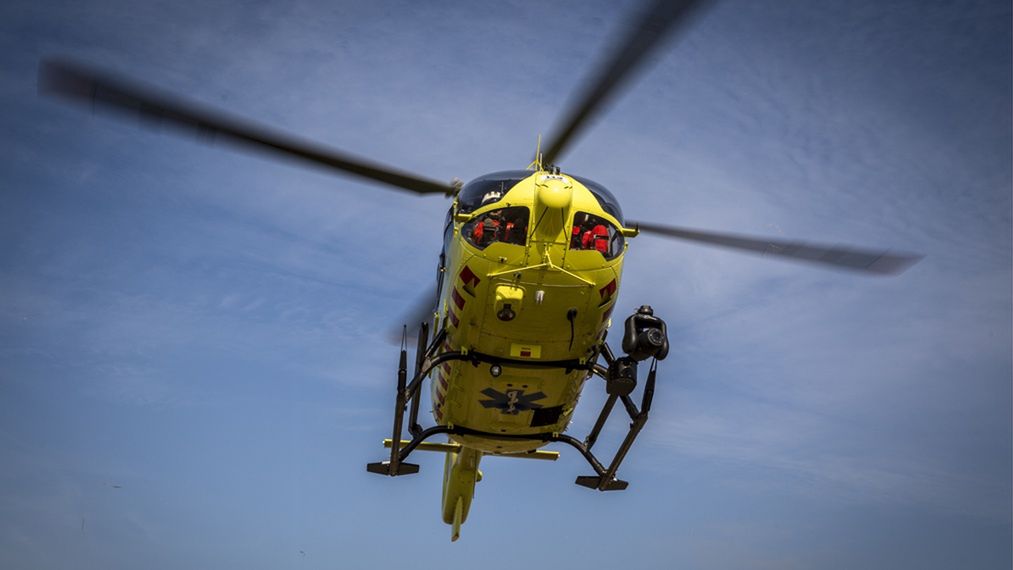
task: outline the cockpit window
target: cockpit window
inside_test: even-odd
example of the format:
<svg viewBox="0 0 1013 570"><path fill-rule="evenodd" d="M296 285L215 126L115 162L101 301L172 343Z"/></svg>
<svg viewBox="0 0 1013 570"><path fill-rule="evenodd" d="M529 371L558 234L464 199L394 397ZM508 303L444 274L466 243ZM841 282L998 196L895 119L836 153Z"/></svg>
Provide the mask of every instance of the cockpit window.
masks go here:
<svg viewBox="0 0 1013 570"><path fill-rule="evenodd" d="M577 212L574 217L574 223L571 229L570 249L581 250L591 250L600 252L607 260L613 259L623 252L624 238L621 232L610 222L598 216L584 212Z"/></svg>
<svg viewBox="0 0 1013 570"><path fill-rule="evenodd" d="M492 210L479 215L465 224L461 232L463 237L472 245L480 249L484 249L489 245L495 242L501 242L525 246L529 219L529 211L527 207L521 206L516 206Z"/></svg>
<svg viewBox="0 0 1013 570"><path fill-rule="evenodd" d="M603 210L614 216L622 225L625 222L618 201L610 191L600 184L592 180L576 176L572 176L588 189L596 198Z"/></svg>
<svg viewBox="0 0 1013 570"><path fill-rule="evenodd" d="M472 180L463 187L458 196L458 212L463 213L469 213L484 205L498 200L515 185L522 180L532 175L530 171L520 170L505 171L488 174Z"/></svg>

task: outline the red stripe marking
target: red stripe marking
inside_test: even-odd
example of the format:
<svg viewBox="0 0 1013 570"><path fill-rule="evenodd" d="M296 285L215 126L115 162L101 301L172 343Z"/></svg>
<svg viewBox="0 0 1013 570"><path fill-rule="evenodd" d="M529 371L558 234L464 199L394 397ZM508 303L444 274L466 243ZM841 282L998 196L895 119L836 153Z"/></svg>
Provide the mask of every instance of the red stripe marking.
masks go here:
<svg viewBox="0 0 1013 570"><path fill-rule="evenodd" d="M451 322L455 328L459 328L460 322L458 317L455 312L451 309L448 310L448 315Z"/></svg>
<svg viewBox="0 0 1013 570"><path fill-rule="evenodd" d="M438 389L435 394L434 405L437 406L442 406L445 400L446 392Z"/></svg>
<svg viewBox="0 0 1013 570"><path fill-rule="evenodd" d="M440 365L444 373L449 374L451 370L451 365L447 362L445 362Z"/></svg>
<svg viewBox="0 0 1013 570"><path fill-rule="evenodd" d="M462 270L459 275L460 278L464 283L469 284L473 287L477 286L481 280L467 265Z"/></svg>
<svg viewBox="0 0 1013 570"><path fill-rule="evenodd" d="M452 290L452 298L458 309L463 309L465 304L465 299L463 298L455 287Z"/></svg>
<svg viewBox="0 0 1013 570"><path fill-rule="evenodd" d="M606 299L611 297L615 293L617 285L615 279L614 279L605 286L600 289L599 292L602 299Z"/></svg>

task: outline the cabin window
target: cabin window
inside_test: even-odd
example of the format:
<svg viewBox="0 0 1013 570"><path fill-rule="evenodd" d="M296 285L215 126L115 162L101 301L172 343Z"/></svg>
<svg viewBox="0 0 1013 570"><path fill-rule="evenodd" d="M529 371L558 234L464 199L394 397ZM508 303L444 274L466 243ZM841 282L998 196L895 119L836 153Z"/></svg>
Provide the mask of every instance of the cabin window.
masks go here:
<svg viewBox="0 0 1013 570"><path fill-rule="evenodd" d="M609 221L601 217L585 212L577 212L574 217L574 222L571 229L570 249L599 251L607 260L613 259L622 253L624 245L624 239L622 233Z"/></svg>
<svg viewBox="0 0 1013 570"><path fill-rule="evenodd" d="M522 170L497 172L485 175L468 182L462 189L458 196L458 212L463 213L469 213L483 206L499 200L514 186L522 180L531 176L531 172Z"/></svg>
<svg viewBox="0 0 1013 570"><path fill-rule="evenodd" d="M449 250L451 241L452 241L454 230L454 220L453 218L454 210L452 206L448 211L445 221L444 236L442 253L444 254Z"/></svg>
<svg viewBox="0 0 1013 570"><path fill-rule="evenodd" d="M519 206L496 209L480 214L465 224L462 228L461 234L467 242L482 250L494 242L500 242L521 245L525 245L526 241L529 217L528 207Z"/></svg>

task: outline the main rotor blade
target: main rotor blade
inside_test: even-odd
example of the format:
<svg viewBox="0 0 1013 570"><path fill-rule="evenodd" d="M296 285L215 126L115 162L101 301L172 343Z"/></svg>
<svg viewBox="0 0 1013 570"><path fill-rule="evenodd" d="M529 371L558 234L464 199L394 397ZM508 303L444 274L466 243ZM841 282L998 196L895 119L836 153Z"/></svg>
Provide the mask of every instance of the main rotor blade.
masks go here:
<svg viewBox="0 0 1013 570"><path fill-rule="evenodd" d="M553 164L568 144L602 107L624 81L632 77L632 73L646 60L646 56L655 48L661 44L663 39L680 25L686 23L692 13L705 4L708 0L656 0L631 25L626 34L594 72L582 91L583 96L568 108L554 135L548 139L550 143L543 157L543 164Z"/></svg>
<svg viewBox="0 0 1013 570"><path fill-rule="evenodd" d="M432 325L438 299L436 289L422 293L415 298L411 307L403 313L396 327L389 330L387 336L391 344L401 343L403 327L407 326L407 339L416 339L421 323L426 322Z"/></svg>
<svg viewBox="0 0 1013 570"><path fill-rule="evenodd" d="M344 153L340 151L294 137L208 107L204 107L92 68L86 65L65 60L47 59L40 62L38 83L39 93L58 96L73 102L90 106L102 105L111 109L136 116L157 126L166 125L194 133L210 142L224 140L237 145L272 154L300 160L319 166L364 178L420 194L452 194L456 189L454 185L424 178Z"/></svg>
<svg viewBox="0 0 1013 570"><path fill-rule="evenodd" d="M734 249L782 257L805 262L817 263L860 272L883 275L893 275L901 273L924 257L912 254L892 254L885 251L875 251L855 248L804 243L694 230L626 220L629 227L638 227L640 231L650 233Z"/></svg>

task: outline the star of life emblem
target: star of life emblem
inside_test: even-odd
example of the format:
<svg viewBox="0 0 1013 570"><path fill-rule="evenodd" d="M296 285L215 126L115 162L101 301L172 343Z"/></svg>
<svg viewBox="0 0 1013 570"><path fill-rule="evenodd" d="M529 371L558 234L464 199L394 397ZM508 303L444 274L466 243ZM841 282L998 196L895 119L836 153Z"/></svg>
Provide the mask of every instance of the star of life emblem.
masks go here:
<svg viewBox="0 0 1013 570"><path fill-rule="evenodd" d="M521 412L541 408L540 404L534 403L538 400L546 398L546 396L543 392L539 391L532 394L525 394L523 390L519 390L509 389L504 392L500 392L492 388L487 388L480 392L491 399L479 401L484 408L494 408L499 409L502 413L515 415Z"/></svg>

